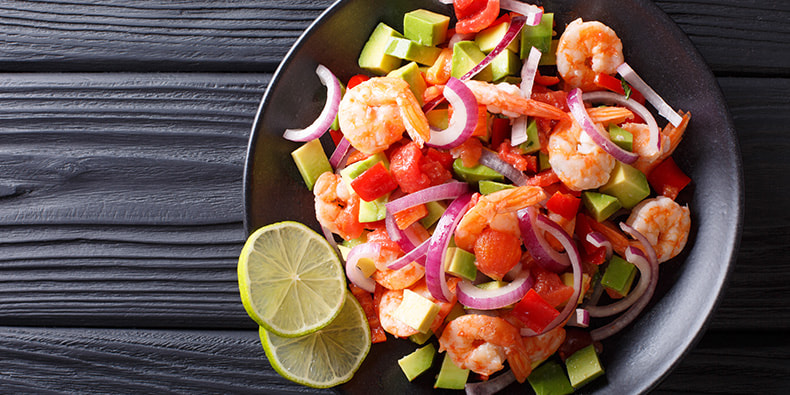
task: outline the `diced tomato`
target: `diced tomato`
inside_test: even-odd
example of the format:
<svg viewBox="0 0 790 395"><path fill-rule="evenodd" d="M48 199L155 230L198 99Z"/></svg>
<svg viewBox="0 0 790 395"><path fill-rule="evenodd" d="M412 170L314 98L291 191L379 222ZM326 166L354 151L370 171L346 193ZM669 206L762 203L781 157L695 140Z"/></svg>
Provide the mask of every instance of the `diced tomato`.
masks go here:
<svg viewBox="0 0 790 395"><path fill-rule="evenodd" d="M368 202L376 199L396 189L398 185L391 175L389 171L384 167L383 162L378 162L351 181L351 186L360 198Z"/></svg>
<svg viewBox="0 0 790 395"><path fill-rule="evenodd" d="M422 204L397 212L393 214L394 220L399 229L403 230L407 228L427 215L428 213L427 207L423 204Z"/></svg>
<svg viewBox="0 0 790 395"><path fill-rule="evenodd" d="M452 170L453 156L448 152L444 151L440 151L434 148L429 148L424 152L424 156L425 156L435 161L440 163L443 167L449 170Z"/></svg>
<svg viewBox="0 0 790 395"><path fill-rule="evenodd" d="M339 214L335 222L340 232L345 235L347 240L358 238L364 230L364 226L358 221L360 201L358 196L353 195L349 203Z"/></svg>
<svg viewBox="0 0 790 395"><path fill-rule="evenodd" d="M347 84L347 89L350 89L369 79L369 77L365 75L361 74L357 74L357 75L352 76L349 80Z"/></svg>
<svg viewBox="0 0 790 395"><path fill-rule="evenodd" d="M430 185L440 185L452 179L452 174L444 164L445 162L444 158L433 159L438 155L431 156L426 153L419 164L420 171L430 179Z"/></svg>
<svg viewBox="0 0 790 395"><path fill-rule="evenodd" d="M535 186L539 186L544 187L561 181L552 169L547 169L542 171L531 177L527 180L526 185Z"/></svg>
<svg viewBox="0 0 790 395"><path fill-rule="evenodd" d="M654 168L646 178L655 191L674 200L677 196L679 192L689 184L691 180L677 165L672 157L670 156Z"/></svg>
<svg viewBox="0 0 790 395"><path fill-rule="evenodd" d="M563 193L558 191L553 194L546 204L547 209L556 213L569 220L575 217L578 211L581 201L581 199L569 194Z"/></svg>
<svg viewBox="0 0 790 395"><path fill-rule="evenodd" d="M505 118L493 117L492 128L490 141L492 147L497 147L507 138L511 135L511 127L509 119Z"/></svg>
<svg viewBox="0 0 790 395"><path fill-rule="evenodd" d="M622 85L622 81L619 79L610 75L603 73L598 73L594 78L594 83L600 87L625 96L625 91ZM641 104L645 104L645 99L643 95L638 91L631 86L631 93L630 97Z"/></svg>
<svg viewBox="0 0 790 395"><path fill-rule="evenodd" d="M460 145L451 149L450 152L452 156L459 157L462 161L463 166L472 168L477 165L482 154L483 145L478 138L469 138Z"/></svg>
<svg viewBox="0 0 790 395"><path fill-rule="evenodd" d="M500 10L499 0L456 0L453 4L458 21L455 27L457 33L465 34L470 33L476 33L490 26L496 20Z"/></svg>
<svg viewBox="0 0 790 395"><path fill-rule="evenodd" d="M565 304L572 295L574 290L573 287L566 286L558 274L544 269L536 264L530 270L535 282L533 287L540 296L551 306L556 307Z"/></svg>
<svg viewBox="0 0 790 395"><path fill-rule="evenodd" d="M491 228L486 228L476 240L473 248L476 259L475 263L480 271L492 278L497 279L502 279L519 261L522 254L520 238L511 234L498 231Z"/></svg>
<svg viewBox="0 0 790 395"><path fill-rule="evenodd" d="M364 311L370 327L371 335L371 343L377 343L386 341L386 334L380 322L378 314L376 311L376 305L374 304L373 297L370 293L350 282L349 287L352 293L359 302Z"/></svg>
<svg viewBox="0 0 790 395"><path fill-rule="evenodd" d="M544 328L556 318L561 313L539 295L534 288L529 290L525 296L516 304L512 311L512 315L521 320L527 328L537 333L542 332Z"/></svg>
<svg viewBox="0 0 790 395"><path fill-rule="evenodd" d="M410 142L394 150L390 158L390 171L403 192L408 193L412 193L431 186L431 181L430 177L422 172L420 166L423 156L419 146L414 142Z"/></svg>
<svg viewBox="0 0 790 395"><path fill-rule="evenodd" d="M330 129L329 132L335 146L339 146L340 140L344 137L342 132L340 130L336 130Z"/></svg>
<svg viewBox="0 0 790 395"><path fill-rule="evenodd" d="M534 100L549 104L567 113L569 110L567 103L567 92L560 90L557 91L545 89L541 91L542 90L534 89L531 98Z"/></svg>
<svg viewBox="0 0 790 395"><path fill-rule="evenodd" d="M522 155L520 150L517 148L512 146L509 139L505 139L498 147L498 157L505 162L510 164L518 170L521 171L526 171L535 172L537 169L537 160L535 156L529 155Z"/></svg>

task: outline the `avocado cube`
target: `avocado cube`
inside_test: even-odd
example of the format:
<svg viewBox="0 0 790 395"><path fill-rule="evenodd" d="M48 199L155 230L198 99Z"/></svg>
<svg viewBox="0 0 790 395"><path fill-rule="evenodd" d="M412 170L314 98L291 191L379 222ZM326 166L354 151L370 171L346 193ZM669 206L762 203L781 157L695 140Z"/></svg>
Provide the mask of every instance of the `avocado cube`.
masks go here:
<svg viewBox="0 0 790 395"><path fill-rule="evenodd" d="M608 194L616 197L624 208L630 209L650 195L650 187L645 175L639 170L627 164L617 161L610 175L609 181L598 189L601 193Z"/></svg>
<svg viewBox="0 0 790 395"><path fill-rule="evenodd" d="M451 60L451 76L459 79L487 56L478 48L474 42L470 41L461 41L453 45L453 54ZM474 79L489 82L493 81L493 75L491 66L490 64L472 78Z"/></svg>
<svg viewBox="0 0 790 395"><path fill-rule="evenodd" d="M465 167L461 158L456 158L453 163L453 172L460 178L467 183L476 184L482 180L490 180L502 182L504 181L504 176L492 169L481 164L478 164L473 167Z"/></svg>
<svg viewBox="0 0 790 395"><path fill-rule="evenodd" d="M582 202L587 210L591 213L594 219L599 222L604 220L619 210L622 206L619 200L613 196L591 191L584 191L582 194Z"/></svg>
<svg viewBox="0 0 790 395"><path fill-rule="evenodd" d="M565 362L571 385L575 388L579 388L605 373L601 365L598 356L592 344L579 350L567 358Z"/></svg>
<svg viewBox="0 0 790 395"><path fill-rule="evenodd" d="M419 294L408 289L404 289L402 302L398 308L394 311L394 317L401 321L412 328L422 333L426 333L430 328L434 321L440 309L439 305L426 298Z"/></svg>
<svg viewBox="0 0 790 395"><path fill-rule="evenodd" d="M312 191L314 185L319 176L325 172L331 172L333 171L319 139L315 139L304 144L292 152L291 155L308 189Z"/></svg>
<svg viewBox="0 0 790 395"><path fill-rule="evenodd" d="M376 27L363 47L358 60L358 65L362 68L378 75L384 75L397 68L401 65L401 59L385 54L390 38L395 37L403 37L400 33L383 23L379 23Z"/></svg>
<svg viewBox="0 0 790 395"><path fill-rule="evenodd" d="M531 154L536 152L541 149L541 145L538 134L537 123L536 119L530 119L527 125L527 139L528 140L518 145L523 154Z"/></svg>
<svg viewBox="0 0 790 395"><path fill-rule="evenodd" d="M418 9L405 14L403 22L405 37L419 44L427 46L435 46L445 41L450 20L451 19L447 16L423 9Z"/></svg>
<svg viewBox="0 0 790 395"><path fill-rule="evenodd" d="M607 267L601 279L601 284L606 288L614 292L618 295L622 297L626 296L629 292L635 277L638 270L635 265L623 259L616 255L613 255L609 262Z"/></svg>
<svg viewBox="0 0 790 395"><path fill-rule="evenodd" d="M582 291L579 296L578 304L582 303L585 295L590 286L591 278L587 273L582 273ZM573 287L573 273L569 272L565 272L560 277L564 285L569 287Z"/></svg>
<svg viewBox="0 0 790 395"><path fill-rule="evenodd" d="M503 51L493 59L490 65L492 73L492 80L499 80L504 78L507 76L520 74L521 65L521 61L516 53L509 51Z"/></svg>
<svg viewBox="0 0 790 395"><path fill-rule="evenodd" d="M488 180L482 180L478 182L479 192L483 195L487 195L500 190L507 189L511 189L515 187L514 185L502 183L494 181Z"/></svg>
<svg viewBox="0 0 790 395"><path fill-rule="evenodd" d="M461 304L458 303L454 304L450 311L445 318L444 322L447 323L461 316L466 314L465 308L464 308Z"/></svg>
<svg viewBox="0 0 790 395"><path fill-rule="evenodd" d="M534 370L527 378L536 395L566 395L574 392L574 388L572 387L568 377L563 368L560 364L554 361L549 361Z"/></svg>
<svg viewBox="0 0 790 395"><path fill-rule="evenodd" d="M431 367L436 350L433 344L429 344L399 359L398 364L409 381L411 381Z"/></svg>
<svg viewBox="0 0 790 395"><path fill-rule="evenodd" d="M627 151L633 151L633 135L629 132L618 126L618 125L613 124L608 127L609 136L612 142L613 142L621 148Z"/></svg>
<svg viewBox="0 0 790 395"><path fill-rule="evenodd" d="M478 48L485 53L490 53L503 38L510 27L510 22L503 22L498 24L490 26L487 28L477 33L474 41ZM519 36L516 36L506 49L514 53L518 53L520 48L519 43Z"/></svg>
<svg viewBox="0 0 790 395"><path fill-rule="evenodd" d="M551 168L551 166L549 162L549 155L543 152L541 150L538 155L538 159L539 169L541 171L546 170Z"/></svg>
<svg viewBox="0 0 790 395"><path fill-rule="evenodd" d="M447 272L458 277L473 281L477 275L477 268L475 264L475 255L457 247L449 247L445 255L445 267Z"/></svg>
<svg viewBox="0 0 790 395"><path fill-rule="evenodd" d="M544 13L539 24L535 26L524 26L521 31L520 57L524 59L528 57L531 49L533 46L541 52L543 56L549 55L551 48L551 40L553 35L554 13Z"/></svg>
<svg viewBox="0 0 790 395"><path fill-rule="evenodd" d="M383 152L381 152L370 156L362 160L349 165L340 171L340 174L342 179L351 191L351 181L379 162L383 162L385 168L389 169L389 162L386 156Z"/></svg>
<svg viewBox="0 0 790 395"><path fill-rule="evenodd" d="M508 283L498 280L491 280L493 281L489 281L481 283L476 285L476 287L485 290L493 290L501 288L508 284Z"/></svg>
<svg viewBox="0 0 790 395"><path fill-rule="evenodd" d="M386 204L388 201L390 194L388 193L371 201L366 201L360 198L359 205L360 203L359 210L358 219L360 223L365 223L374 222L382 220L386 217Z"/></svg>
<svg viewBox="0 0 790 395"><path fill-rule="evenodd" d="M550 50L548 53L544 53L541 57L539 62L539 66L556 65L556 56L559 40L557 39L551 39Z"/></svg>
<svg viewBox="0 0 790 395"><path fill-rule="evenodd" d="M453 389L458 390L463 390L467 381L469 373L469 369L461 369L454 363L447 353L445 353L441 367L433 388Z"/></svg>
<svg viewBox="0 0 790 395"><path fill-rule="evenodd" d="M429 339L433 336L433 331L429 330L425 333L421 333L419 332L413 335L409 336L409 340L410 340L415 343L421 345L423 344Z"/></svg>
<svg viewBox="0 0 790 395"><path fill-rule="evenodd" d="M392 56L409 61L414 61L421 64L428 65L432 65L436 60L441 52L441 48L421 45L406 38L390 37L386 48L385 53Z"/></svg>
<svg viewBox="0 0 790 395"><path fill-rule="evenodd" d="M440 201L432 201L425 203L425 205L428 211L427 215L419 220L421 225L426 228L430 228L433 224L437 222L446 209L446 204Z"/></svg>
<svg viewBox="0 0 790 395"><path fill-rule="evenodd" d="M426 117L430 126L433 128L440 130L446 130L449 126L449 111L446 107L441 109L434 109L426 113Z"/></svg>
<svg viewBox="0 0 790 395"><path fill-rule="evenodd" d="M427 88L427 85L416 62L411 62L387 74L388 77L400 78L407 82L411 90L420 104L421 106L423 103L423 97L424 93Z"/></svg>
<svg viewBox="0 0 790 395"><path fill-rule="evenodd" d="M508 75L498 80L493 81L496 84L503 83L507 83L513 85L519 86L522 80L520 76L510 75Z"/></svg>

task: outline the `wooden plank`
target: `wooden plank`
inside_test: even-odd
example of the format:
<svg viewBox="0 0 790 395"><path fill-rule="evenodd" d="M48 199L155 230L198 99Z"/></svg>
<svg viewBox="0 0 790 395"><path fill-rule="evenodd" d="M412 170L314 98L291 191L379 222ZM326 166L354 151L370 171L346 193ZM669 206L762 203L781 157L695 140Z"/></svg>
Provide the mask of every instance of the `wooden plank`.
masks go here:
<svg viewBox="0 0 790 395"><path fill-rule="evenodd" d="M73 1L56 0L44 2L11 0L0 5L0 69L10 71L194 71L259 72L272 71L305 28L331 4L331 0L267 1L258 3L216 2L208 0L175 3L151 0L133 2ZM663 10L686 32L716 73L747 73L753 75L787 75L790 56L790 8L787 3L775 2L768 6L757 0L705 0L657 0L656 4Z"/></svg>
<svg viewBox="0 0 790 395"><path fill-rule="evenodd" d="M3 361L3 373L0 377L0 386L5 392L150 393L336 393L331 390L317 390L295 385L280 377L270 368L255 330L231 331L155 330L117 329L0 327L0 357ZM711 393L753 393L757 387L761 393L782 393L790 384L790 343L783 333L714 332L707 335L654 392L659 393Z"/></svg>

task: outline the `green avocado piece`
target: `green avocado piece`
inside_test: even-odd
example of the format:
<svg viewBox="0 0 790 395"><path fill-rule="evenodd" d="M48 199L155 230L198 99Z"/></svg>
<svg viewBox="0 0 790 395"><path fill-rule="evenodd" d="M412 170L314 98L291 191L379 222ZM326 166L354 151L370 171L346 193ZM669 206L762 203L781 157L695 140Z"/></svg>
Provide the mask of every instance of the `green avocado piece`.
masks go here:
<svg viewBox="0 0 790 395"><path fill-rule="evenodd" d="M469 370L459 368L452 360L446 352L441 367L433 388L453 389L458 390L463 390L467 381L469 373Z"/></svg>
<svg viewBox="0 0 790 395"><path fill-rule="evenodd" d="M461 41L453 45L453 54L451 60L451 77L460 78L484 59L486 55L480 50L474 42L470 41ZM472 78L474 79L489 82L493 81L493 75L491 65L488 65L476 75Z"/></svg>
<svg viewBox="0 0 790 395"><path fill-rule="evenodd" d="M413 61L425 65L430 65L434 63L438 57L442 49L435 47L425 46L405 38L389 37L385 54L409 61Z"/></svg>
<svg viewBox="0 0 790 395"><path fill-rule="evenodd" d="M309 190L313 191L313 187L318 177L325 172L332 172L332 168L324 151L319 139L315 139L304 144L292 152L291 155L301 175Z"/></svg>
<svg viewBox="0 0 790 395"><path fill-rule="evenodd" d="M450 20L451 19L447 16L423 9L418 9L405 14L403 22L405 37L419 44L427 46L435 46L445 41Z"/></svg>
<svg viewBox="0 0 790 395"><path fill-rule="evenodd" d="M511 184L507 184L489 180L481 180L478 184L479 192L483 195L487 195L500 190L514 188L515 186Z"/></svg>
<svg viewBox="0 0 790 395"><path fill-rule="evenodd" d="M429 369L432 365L436 350L434 344L429 344L399 359L398 363L401 369L409 381L411 381L418 376Z"/></svg>
<svg viewBox="0 0 790 395"><path fill-rule="evenodd" d="M548 361L534 370L527 378L536 395L565 395L573 393L574 390L564 369L558 362L552 361Z"/></svg>
<svg viewBox="0 0 790 395"><path fill-rule="evenodd" d="M623 259L616 255L613 255L609 262L607 267L601 279L601 284L608 289L623 297L627 295L630 290L638 269L631 263Z"/></svg>
<svg viewBox="0 0 790 395"><path fill-rule="evenodd" d="M533 154L541 149L541 145L538 134L537 123L536 119L530 119L527 125L527 141L526 141L518 146L524 154Z"/></svg>
<svg viewBox="0 0 790 395"><path fill-rule="evenodd" d="M386 215L386 208L385 206L388 201L390 194L388 193L369 202L360 198L359 215L358 219L360 223L366 223L379 221L384 219Z"/></svg>
<svg viewBox="0 0 790 395"><path fill-rule="evenodd" d="M584 191L582 194L582 201L585 207L592 215L596 221L601 222L619 210L622 206L619 200L613 196L591 191Z"/></svg>
<svg viewBox="0 0 790 395"><path fill-rule="evenodd" d="M650 187L645 175L639 170L627 164L617 161L610 175L609 181L598 189L601 193L608 194L616 197L624 208L630 209L650 195Z"/></svg>
<svg viewBox="0 0 790 395"><path fill-rule="evenodd" d="M540 151L538 155L539 170L541 171L546 170L551 168L551 166L549 162L549 155L541 151Z"/></svg>
<svg viewBox="0 0 790 395"><path fill-rule="evenodd" d="M520 74L521 66L521 61L516 53L509 51L503 51L491 61L492 80L498 80L503 79L508 76Z"/></svg>
<svg viewBox="0 0 790 395"><path fill-rule="evenodd" d="M350 190L351 188L351 181L379 162L383 162L385 168L389 169L389 162L386 156L382 151L373 155L363 160L354 163L346 167L340 171L341 178Z"/></svg>
<svg viewBox="0 0 790 395"><path fill-rule="evenodd" d="M409 289L404 289L403 293L402 302L394 312L393 316L405 324L421 333L426 333L430 330L431 326L435 320L440 309L439 305L431 300Z"/></svg>
<svg viewBox="0 0 790 395"><path fill-rule="evenodd" d="M420 104L421 106L423 103L423 97L424 93L427 88L427 85L416 62L411 62L387 74L388 77L394 77L403 79L408 83L411 90Z"/></svg>
<svg viewBox="0 0 790 395"><path fill-rule="evenodd" d="M433 336L433 332L430 330L426 331L428 332L423 333L419 332L413 335L409 336L409 340L419 345L423 344Z"/></svg>
<svg viewBox="0 0 790 395"><path fill-rule="evenodd" d="M551 42L553 34L554 17L554 13L544 13L539 24L535 26L524 26L521 31L520 57L525 60L529 55L530 51L533 46L542 52L541 58L547 56L551 50Z"/></svg>
<svg viewBox="0 0 790 395"><path fill-rule="evenodd" d="M458 247L449 247L445 255L445 267L447 272L458 277L473 281L477 275L477 268L475 264L475 255L464 250Z"/></svg>
<svg viewBox="0 0 790 395"><path fill-rule="evenodd" d="M440 109L434 109L426 113L426 117L430 126L440 130L444 130L448 128L449 124L449 110L445 108Z"/></svg>
<svg viewBox="0 0 790 395"><path fill-rule="evenodd" d="M479 49L485 53L491 52L501 40L502 40L510 26L510 22L503 22L496 25L491 26L479 32L475 36L475 43L479 48ZM520 41L519 36L516 36L506 49L514 53L518 53L520 48L519 43Z"/></svg>
<svg viewBox="0 0 790 395"><path fill-rule="evenodd" d="M360 53L358 61L358 65L362 68L378 75L384 75L397 68L401 65L401 59L389 55L385 53L388 44L388 40L392 37L403 37L400 33L383 23L379 23L374 30Z"/></svg>
<svg viewBox="0 0 790 395"><path fill-rule="evenodd" d="M498 80L493 81L495 84L502 83L508 83L514 85L519 86L522 80L520 76L510 75L508 75Z"/></svg>
<svg viewBox="0 0 790 395"><path fill-rule="evenodd" d="M419 220L422 226L427 229L437 222L446 209L446 204L440 201L432 201L425 203L425 205L428 211L427 215Z"/></svg>
<svg viewBox="0 0 790 395"><path fill-rule="evenodd" d="M614 124L610 125L608 130L611 141L613 142L621 148L627 151L633 151L633 135L629 132L618 126Z"/></svg>
<svg viewBox="0 0 790 395"><path fill-rule="evenodd" d="M461 158L456 158L453 163L453 172L464 181L471 184L476 184L482 180L490 180L502 182L504 181L504 176L492 169L481 164L478 164L473 167L465 167Z"/></svg>
<svg viewBox="0 0 790 395"><path fill-rule="evenodd" d="M598 356L592 344L579 350L567 358L565 362L571 385L577 389L605 373L601 365Z"/></svg>
<svg viewBox="0 0 790 395"><path fill-rule="evenodd" d="M552 39L550 45L550 50L548 53L544 53L541 57L539 62L539 66L556 65L556 56L559 40L560 39Z"/></svg>

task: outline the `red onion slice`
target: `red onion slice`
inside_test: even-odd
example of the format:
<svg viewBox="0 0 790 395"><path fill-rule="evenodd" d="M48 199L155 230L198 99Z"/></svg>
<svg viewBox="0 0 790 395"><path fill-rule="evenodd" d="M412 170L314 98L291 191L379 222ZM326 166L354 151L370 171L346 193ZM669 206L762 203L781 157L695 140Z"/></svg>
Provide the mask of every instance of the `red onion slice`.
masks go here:
<svg viewBox="0 0 790 395"><path fill-rule="evenodd" d="M426 260L426 254L428 250L430 239L428 239L413 248L404 255L398 258L389 264L387 268L391 270L395 270L400 269L412 262L416 262L424 267Z"/></svg>
<svg viewBox="0 0 790 395"><path fill-rule="evenodd" d="M418 205L434 201L449 199L453 199L469 191L469 184L462 182L450 182L443 184L429 187L418 191L393 200L385 204L387 211L391 213L396 213Z"/></svg>
<svg viewBox="0 0 790 395"><path fill-rule="evenodd" d="M588 311L584 309L577 308L571 316L566 324L568 326L578 327L583 328L588 328L590 321L590 315Z"/></svg>
<svg viewBox="0 0 790 395"><path fill-rule="evenodd" d="M537 48L531 47L529 55L521 70L521 78L520 89L522 96L529 99L531 97L534 81L542 54ZM528 120L528 116L520 116L513 122L511 133L511 145L516 146L525 142L528 140L527 130Z"/></svg>
<svg viewBox="0 0 790 395"><path fill-rule="evenodd" d="M567 95L567 102L573 117L587 135L600 147L605 151L621 162L629 164L635 162L638 158L638 154L624 150L613 142L612 142L608 136L604 136L590 118L582 101L582 92L580 88L575 88Z"/></svg>
<svg viewBox="0 0 790 395"><path fill-rule="evenodd" d="M525 24L527 18L520 16L511 18L510 26L504 35L502 39L487 56L459 79L462 81L470 80L492 62L495 57L499 55L502 51L506 49L519 33Z"/></svg>
<svg viewBox="0 0 790 395"><path fill-rule="evenodd" d="M320 137L329 129L337 114L342 95L339 81L329 69L324 66L319 64L317 67L316 72L322 84L327 87L327 100L318 118L309 126L303 129L287 129L284 133L284 138L291 141L300 141L298 142L310 141Z"/></svg>
<svg viewBox="0 0 790 395"><path fill-rule="evenodd" d="M649 131L649 139L648 146L654 148L656 154L660 153L662 144L660 130L655 119L648 109L638 102L632 99L626 99L624 96L614 92L606 91L585 92L582 96L582 100L586 102L592 102L610 104L617 104L627 108L643 119L647 124Z"/></svg>
<svg viewBox="0 0 790 395"><path fill-rule="evenodd" d="M516 185L521 186L526 185L527 179L528 179L522 172L503 160L494 152L483 148L481 156L479 159L479 163L492 169L501 174Z"/></svg>
<svg viewBox="0 0 790 395"><path fill-rule="evenodd" d="M465 395L492 395L497 393L516 381L515 376L511 369L507 369L505 372L493 378L484 381L472 383L467 383L465 386Z"/></svg>
<svg viewBox="0 0 790 395"><path fill-rule="evenodd" d="M518 213L520 230L522 239L530 254L541 267L552 272L560 272L565 270L571 264L568 252L564 254L557 251L551 247L541 231L550 227L556 229L561 229L561 227L545 216L539 213L539 209L533 206L520 210Z"/></svg>
<svg viewBox="0 0 790 395"><path fill-rule="evenodd" d="M645 99L655 107L659 114L676 127L682 122L682 117L653 90L628 64L624 62L617 68L617 72L629 83L645 97Z"/></svg>
<svg viewBox="0 0 790 395"><path fill-rule="evenodd" d="M625 297L611 304L603 306L590 305L585 307L592 317L606 317L621 313L632 306L638 300L643 296L651 280L651 268L646 259L635 259L633 262L628 260L640 270L640 276L639 281L636 287Z"/></svg>
<svg viewBox="0 0 790 395"><path fill-rule="evenodd" d="M346 160L351 147L350 142L344 137L342 137L331 156L329 160L330 164L333 168L337 170L343 163L344 159Z"/></svg>
<svg viewBox="0 0 790 395"><path fill-rule="evenodd" d="M522 270L516 278L505 286L496 289L486 290L476 287L472 282L465 280L458 283L456 292L458 300L462 305L475 309L486 310L492 310L502 308L517 302L523 297L532 286L534 281L527 270Z"/></svg>
<svg viewBox="0 0 790 395"><path fill-rule="evenodd" d="M630 246L625 250L626 260L638 266L649 266L650 280L645 291L637 301L623 314L605 326L595 329L589 333L594 341L600 341L618 332L628 325L639 315L649 302L655 290L658 280L658 263L655 252L650 244L643 235L625 223L620 224L622 229L640 242L647 253L646 254L636 247Z"/></svg>
<svg viewBox="0 0 790 395"><path fill-rule="evenodd" d="M471 89L459 80L451 77L448 81L443 90L443 95L453 107L453 113L450 119L448 128L443 131L431 128L430 135L430 139L425 145L440 149L448 149L456 147L460 145L472 135L478 122L478 102Z"/></svg>
<svg viewBox="0 0 790 395"><path fill-rule="evenodd" d="M526 24L530 26L536 26L541 22L543 11L540 7L515 0L500 0L500 8L503 9L516 12L526 16Z"/></svg>
<svg viewBox="0 0 790 395"><path fill-rule="evenodd" d="M371 278L365 276L362 271L357 265L358 261L364 258L375 259L379 256L381 247L379 243L362 243L352 248L349 252L346 260L346 264L345 268L347 277L352 283L365 290L371 293L375 291L375 281Z"/></svg>
<svg viewBox="0 0 790 395"><path fill-rule="evenodd" d="M581 261L577 246L571 237L558 225L549 219L542 220L538 216L538 222L545 225L544 230L548 232L558 240L563 246L569 259L573 275L573 285L574 291L563 309L557 317L545 327L541 333L534 334L535 336L540 335L549 331L566 321L575 310L582 290L582 272ZM527 214L523 209L519 213L520 221L522 218L522 214Z"/></svg>
<svg viewBox="0 0 790 395"><path fill-rule="evenodd" d="M415 248L416 244L408 237L404 231L399 228L396 223L393 215L388 211L385 216L385 228L390 239L398 244L401 249L405 252L408 252Z"/></svg>
<svg viewBox="0 0 790 395"><path fill-rule="evenodd" d="M612 244L602 233L593 231L587 234L586 241L592 245L597 248L605 248L606 252L606 261L612 258L613 252L613 248Z"/></svg>
<svg viewBox="0 0 790 395"><path fill-rule="evenodd" d="M443 302L448 302L453 297L446 283L444 259L447 248L451 237L458 223L465 213L471 199L471 193L466 193L455 199L448 207L439 220L436 226L428 247L425 268L425 273L426 283L431 294L436 299Z"/></svg>

